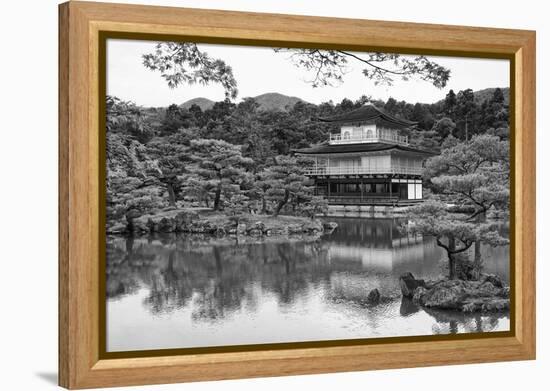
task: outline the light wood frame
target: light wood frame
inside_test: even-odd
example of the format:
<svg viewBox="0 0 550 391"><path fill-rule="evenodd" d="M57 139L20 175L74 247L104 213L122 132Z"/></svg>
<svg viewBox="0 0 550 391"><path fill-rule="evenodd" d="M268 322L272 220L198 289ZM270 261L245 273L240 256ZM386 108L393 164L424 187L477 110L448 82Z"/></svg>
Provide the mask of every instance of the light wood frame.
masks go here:
<svg viewBox="0 0 550 391"><path fill-rule="evenodd" d="M59 384L70 389L269 376L287 375L531 359L535 358L535 33L531 31L282 15L82 2L70 2L59 5L59 326ZM99 352L99 282L101 246L100 230L99 161L100 157L98 79L98 45L100 31L163 34L169 36L191 36L221 42L254 42L258 44L317 45L324 47L342 46L384 51L411 53L453 54L458 56L507 57L514 63L510 98L514 102L511 120L513 153L512 176L512 257L511 284L514 291L512 302L515 318L510 336L495 338L458 339L434 341L392 342L355 345L261 350L148 357L101 359Z"/></svg>

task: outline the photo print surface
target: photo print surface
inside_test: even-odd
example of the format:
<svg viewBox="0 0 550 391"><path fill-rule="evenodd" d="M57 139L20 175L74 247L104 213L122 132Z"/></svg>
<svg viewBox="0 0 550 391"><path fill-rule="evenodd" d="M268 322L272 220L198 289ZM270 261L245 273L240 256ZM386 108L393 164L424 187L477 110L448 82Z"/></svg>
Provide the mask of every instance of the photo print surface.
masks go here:
<svg viewBox="0 0 550 391"><path fill-rule="evenodd" d="M116 352L446 335L492 333L510 330L510 252L509 248L510 184L510 64L508 60L313 49L280 48L108 38L106 48L106 257L105 310L106 352Z"/></svg>

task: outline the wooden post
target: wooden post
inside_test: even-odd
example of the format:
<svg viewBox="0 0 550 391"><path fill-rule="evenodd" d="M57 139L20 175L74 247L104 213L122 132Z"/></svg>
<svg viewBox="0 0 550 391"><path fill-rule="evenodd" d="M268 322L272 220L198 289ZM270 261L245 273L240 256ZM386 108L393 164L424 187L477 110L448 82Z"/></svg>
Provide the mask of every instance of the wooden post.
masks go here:
<svg viewBox="0 0 550 391"><path fill-rule="evenodd" d="M392 179L390 175L389 182L389 189L390 197L390 201L393 202L392 199Z"/></svg>
<svg viewBox="0 0 550 391"><path fill-rule="evenodd" d="M364 189L363 178L361 178L360 181L360 187L361 199L361 203L363 202L364 196Z"/></svg>

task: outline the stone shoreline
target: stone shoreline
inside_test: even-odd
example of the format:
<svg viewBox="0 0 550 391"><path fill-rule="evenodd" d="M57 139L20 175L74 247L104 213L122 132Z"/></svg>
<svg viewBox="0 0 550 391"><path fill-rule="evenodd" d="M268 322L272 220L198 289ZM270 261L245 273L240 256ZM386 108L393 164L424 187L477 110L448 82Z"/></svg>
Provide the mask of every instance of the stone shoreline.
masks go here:
<svg viewBox="0 0 550 391"><path fill-rule="evenodd" d="M281 235L318 235L323 233L330 232L336 228L337 224L332 222L324 222L318 219L311 219L306 217L257 215L247 214L236 216L227 216L222 213L209 211L178 210L174 209L153 214L148 214L134 218L128 223L118 223L107 227L107 234L142 234L165 233L183 233L210 234L219 236L232 235L266 236Z"/></svg>

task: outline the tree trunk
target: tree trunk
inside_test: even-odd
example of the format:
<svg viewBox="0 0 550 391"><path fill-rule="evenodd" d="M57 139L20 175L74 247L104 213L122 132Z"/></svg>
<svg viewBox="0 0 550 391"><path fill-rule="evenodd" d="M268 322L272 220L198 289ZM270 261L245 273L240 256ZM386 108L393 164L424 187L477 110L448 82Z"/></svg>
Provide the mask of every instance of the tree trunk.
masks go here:
<svg viewBox="0 0 550 391"><path fill-rule="evenodd" d="M265 196L262 196L262 203L261 214L267 214L267 205L266 201Z"/></svg>
<svg viewBox="0 0 550 391"><path fill-rule="evenodd" d="M128 254L132 254L133 253L134 237L135 236L128 236L125 243L126 251Z"/></svg>
<svg viewBox="0 0 550 391"><path fill-rule="evenodd" d="M125 259L130 265L133 259L133 254L134 237L135 236L131 235L127 237L126 242L126 255Z"/></svg>
<svg viewBox="0 0 550 391"><path fill-rule="evenodd" d="M448 241L449 241L448 246L448 250L447 250L449 265L448 263L449 269L449 279L456 279L456 268L454 256L454 252L456 249L454 236L450 235L449 234Z"/></svg>
<svg viewBox="0 0 550 391"><path fill-rule="evenodd" d="M140 212L139 214L136 210L131 209L131 210L126 211L125 216L127 223L127 228L129 231L130 232L134 232L134 218L140 216Z"/></svg>
<svg viewBox="0 0 550 391"><path fill-rule="evenodd" d="M473 278L473 279L478 280L481 274L482 265L481 252L481 243L480 239L475 241L474 251ZM477 222L481 224L482 223L486 221L486 216L485 212L483 213L478 215L477 218Z"/></svg>
<svg viewBox="0 0 550 391"><path fill-rule="evenodd" d="M277 205L273 213L273 216L276 217L278 216L281 210L288 201L290 196L290 191L287 189L285 189L285 193L284 197Z"/></svg>
<svg viewBox="0 0 550 391"><path fill-rule="evenodd" d="M172 273L174 273L174 269L175 255L176 250L172 250L169 254L167 269L165 269L169 271Z"/></svg>
<svg viewBox="0 0 550 391"><path fill-rule="evenodd" d="M216 273L219 278L222 274L223 270L222 258L220 252L219 247L215 246L213 246L213 252L215 263Z"/></svg>
<svg viewBox="0 0 550 391"><path fill-rule="evenodd" d="M474 246L474 260L473 269L472 274L473 272L472 278L475 280L479 280L481 273L482 262L481 257L481 242L480 240L476 240Z"/></svg>
<svg viewBox="0 0 550 391"><path fill-rule="evenodd" d="M288 256L290 253L290 247L288 243L278 246L278 250L277 250L282 262L284 263L285 268L285 272L286 276L291 274L291 270L290 257Z"/></svg>
<svg viewBox="0 0 550 391"><path fill-rule="evenodd" d="M169 204L171 207L175 207L176 206L175 201L176 203L176 197L174 189L172 184L170 183L166 183L168 194L169 200Z"/></svg>
<svg viewBox="0 0 550 391"><path fill-rule="evenodd" d="M458 249L457 249L454 235L451 234L447 236L448 243L446 244L442 242L440 237L436 237L437 245L445 250L447 254L448 260L449 275L449 279L455 279L459 278L456 271L456 261L455 256L458 254L468 250L474 242L463 241L464 246Z"/></svg>
<svg viewBox="0 0 550 391"><path fill-rule="evenodd" d="M222 182L220 181L217 187L215 194L214 204L213 209L217 211L218 210L220 209L220 203L222 186Z"/></svg>
<svg viewBox="0 0 550 391"><path fill-rule="evenodd" d="M458 327L458 322L456 320L453 320L449 321L449 329L452 335L453 334L457 334L459 330Z"/></svg>

